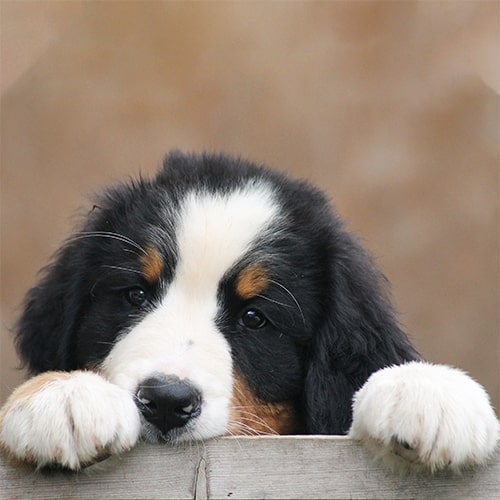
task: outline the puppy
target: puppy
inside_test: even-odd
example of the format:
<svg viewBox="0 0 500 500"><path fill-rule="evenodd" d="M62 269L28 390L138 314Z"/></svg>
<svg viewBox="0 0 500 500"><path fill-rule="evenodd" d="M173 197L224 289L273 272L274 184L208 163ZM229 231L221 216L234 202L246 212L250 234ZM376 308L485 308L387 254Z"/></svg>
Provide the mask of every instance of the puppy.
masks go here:
<svg viewBox="0 0 500 500"><path fill-rule="evenodd" d="M347 434L366 443L378 457L393 465L430 470L484 463L495 449L500 426L484 390L466 374L446 366L433 366L422 361L399 325L385 290L385 281L355 237L347 231L341 218L332 210L323 194L308 184L230 156L170 154L154 180L142 179L105 190L82 225L58 251L37 285L29 291L17 330L17 348L33 377L13 393L0 412L0 447L12 458L39 466L56 465L76 470L112 454L119 454L133 447L140 437L147 441L173 444L225 435L254 434Z"/></svg>

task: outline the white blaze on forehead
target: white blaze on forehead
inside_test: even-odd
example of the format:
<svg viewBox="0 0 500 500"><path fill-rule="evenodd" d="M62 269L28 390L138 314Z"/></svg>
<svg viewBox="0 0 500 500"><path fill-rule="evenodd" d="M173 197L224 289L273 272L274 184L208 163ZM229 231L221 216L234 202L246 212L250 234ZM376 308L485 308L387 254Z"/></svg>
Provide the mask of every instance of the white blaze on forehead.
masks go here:
<svg viewBox="0 0 500 500"><path fill-rule="evenodd" d="M217 295L219 283L224 275L249 249L255 240L277 216L278 206L270 188L263 184L255 183L228 193L189 192L181 204L176 233L178 259L173 278L160 304L118 340L101 366L102 374L116 385L134 392L142 381L159 373L187 379L201 391L203 400L202 414L192 424L191 435L203 439L224 433L229 419L229 405L232 394L232 362L229 344L215 323L218 312Z"/></svg>
<svg viewBox="0 0 500 500"><path fill-rule="evenodd" d="M174 280L176 285L190 289L192 293L207 292L206 287L216 288L223 275L245 252L253 241L266 227L275 216L277 211L276 203L269 188L264 185L257 184L227 194L191 193L185 199L181 209L180 224L177 234L177 242L179 259Z"/></svg>

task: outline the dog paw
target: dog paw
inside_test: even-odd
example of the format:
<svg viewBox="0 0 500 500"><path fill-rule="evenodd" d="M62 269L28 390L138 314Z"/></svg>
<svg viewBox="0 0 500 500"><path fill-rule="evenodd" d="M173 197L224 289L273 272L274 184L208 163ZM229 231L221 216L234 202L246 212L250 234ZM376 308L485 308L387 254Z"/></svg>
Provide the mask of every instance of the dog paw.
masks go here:
<svg viewBox="0 0 500 500"><path fill-rule="evenodd" d="M140 433L140 417L132 396L124 390L106 381L96 373L80 371L72 372L47 372L29 380L14 391L0 412L0 446L12 459L33 464L39 467L50 465L56 465L75 470L113 454L118 454L131 448L136 442Z"/></svg>
<svg viewBox="0 0 500 500"><path fill-rule="evenodd" d="M364 442L378 458L396 470L426 470L431 472L446 468L457 470L484 463L494 453L500 433L500 426L485 390L462 371L444 365L433 365L422 362L413 362L402 365L386 368L374 373L355 395L353 401L353 422L349 433L352 438Z"/></svg>

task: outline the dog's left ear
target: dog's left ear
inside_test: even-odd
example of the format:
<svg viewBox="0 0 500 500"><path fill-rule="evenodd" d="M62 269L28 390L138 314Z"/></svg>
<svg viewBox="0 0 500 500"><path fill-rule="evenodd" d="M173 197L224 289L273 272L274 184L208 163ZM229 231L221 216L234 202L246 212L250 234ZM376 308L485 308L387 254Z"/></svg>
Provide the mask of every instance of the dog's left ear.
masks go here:
<svg viewBox="0 0 500 500"><path fill-rule="evenodd" d="M352 397L372 373L384 367L420 358L399 325L388 296L386 278L376 269L371 258L352 235L339 224L333 235L330 247L332 253L329 266L329 296L325 297L326 311L322 326L313 336L307 370L304 394L304 413L306 432L312 434L344 434L348 432L352 419Z"/></svg>
<svg viewBox="0 0 500 500"><path fill-rule="evenodd" d="M39 283L28 292L25 299L24 309L18 321L16 335L16 344L19 355L31 374L37 374L44 371L53 370L73 370L77 368L76 361L73 357L71 343L75 333L80 313L85 300L85 294L81 278L78 274L78 269L86 269L83 264L80 246L73 242L65 245L56 253L51 263L44 269Z"/></svg>

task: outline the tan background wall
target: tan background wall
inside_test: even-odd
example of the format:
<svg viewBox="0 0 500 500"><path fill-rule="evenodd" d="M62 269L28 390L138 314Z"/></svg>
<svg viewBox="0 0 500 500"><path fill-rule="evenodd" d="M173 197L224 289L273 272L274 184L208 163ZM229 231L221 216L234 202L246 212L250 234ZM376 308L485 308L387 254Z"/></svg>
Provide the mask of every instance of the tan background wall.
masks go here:
<svg viewBox="0 0 500 500"><path fill-rule="evenodd" d="M0 399L4 398L21 379L8 330L12 326L23 294L34 281L36 273L68 232L76 209L87 206L84 197L106 183L137 173L152 174L168 149L226 150L307 177L327 190L354 230L361 233L393 285L393 293L403 321L422 353L430 360L462 366L486 386L499 407L499 147L499 2L490 2L244 2L38 2L1 1L1 325Z"/></svg>

